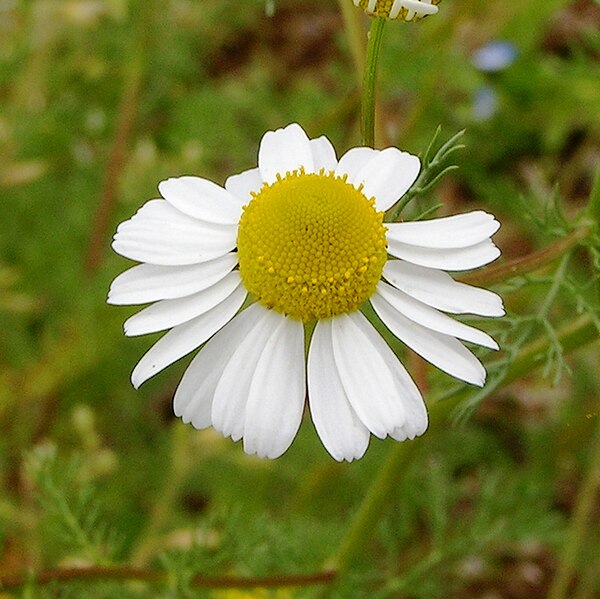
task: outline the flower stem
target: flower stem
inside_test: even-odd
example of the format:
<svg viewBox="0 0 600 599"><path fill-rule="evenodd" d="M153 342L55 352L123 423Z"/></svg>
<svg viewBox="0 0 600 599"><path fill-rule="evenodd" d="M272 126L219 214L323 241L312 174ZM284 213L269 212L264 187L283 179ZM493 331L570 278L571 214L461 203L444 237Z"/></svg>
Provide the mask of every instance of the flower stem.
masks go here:
<svg viewBox="0 0 600 599"><path fill-rule="evenodd" d="M159 535L171 516L171 510L175 503L182 484L194 462L189 459L189 435L188 428L177 423L171 429L171 440L172 444L170 465L163 489L158 495L152 507L144 533L133 551L131 560L134 566L139 567L143 566L157 553L162 549L162 540Z"/></svg>
<svg viewBox="0 0 600 599"><path fill-rule="evenodd" d="M325 569L340 572L344 572L363 551L365 542L370 537L376 524L385 510L385 506L393 490L397 488L401 473L405 470L405 466L414 454L419 445L417 441L409 443L397 444L390 451L387 458L375 478L338 548L336 554L325 564Z"/></svg>
<svg viewBox="0 0 600 599"><path fill-rule="evenodd" d="M380 49L383 31L385 23L385 18L373 18L369 33L368 40L366 62L363 83L363 94L361 120L361 138L363 146L374 147L375 135L375 116L376 94L377 70Z"/></svg>
<svg viewBox="0 0 600 599"><path fill-rule="evenodd" d="M344 21L344 27L346 31L352 57L357 73L358 80L363 76L365 68L365 47L364 36L360 12L353 7L348 0L338 0L339 7Z"/></svg>
<svg viewBox="0 0 600 599"><path fill-rule="evenodd" d="M401 483L401 478L408 462L423 445L423 437L411 441L394 445L371 486L335 553L326 564L327 568L342 574L364 551L365 542L371 537L376 524L381 517L387 503ZM552 342L545 336L525 346L507 368L495 390L505 386L526 373L542 365L545 361ZM565 353L598 339L600 333L593 318L587 313L557 332L557 339ZM429 402L429 433L448 424L448 418L457 406L471 390L464 384L439 396L431 398Z"/></svg>
<svg viewBox="0 0 600 599"><path fill-rule="evenodd" d="M596 227L600 229L600 166L596 172L594 178L587 208L588 214L593 220Z"/></svg>
<svg viewBox="0 0 600 599"><path fill-rule="evenodd" d="M541 268L556 259L564 255L567 251L576 246L589 237L592 229L587 225L582 225L552 244L526 256L517 258L497 265L486 267L460 277L460 281L474 285L485 286L505 281L515 276L523 275Z"/></svg>
<svg viewBox="0 0 600 599"><path fill-rule="evenodd" d="M145 70L144 58L146 33L139 27L132 43L132 48L129 53L130 57L124 65L122 94L117 113L115 132L109 152L104 174L104 178L90 233L84 264L85 274L90 275L95 273L101 264L111 225L111 219L118 203L119 183L127 162L135 122L139 115L140 100ZM139 22L146 23L145 15L141 15Z"/></svg>
<svg viewBox="0 0 600 599"><path fill-rule="evenodd" d="M598 237L600 234L600 167L596 170L590 194L587 208L587 212L593 223L593 229L595 236L596 247L590 246L589 251L592 264L597 264L600 259L598 256L599 249L597 245L598 243ZM600 299L600 278L596 284L598 298Z"/></svg>
<svg viewBox="0 0 600 599"><path fill-rule="evenodd" d="M595 436L590 447L589 456L590 463L576 500L576 504L564 545L559 565L548 595L549 599L568 599L571 595L569 585L575 571L580 548L585 546L585 538L588 533L597 489L600 478L600 417L596 416L596 427Z"/></svg>

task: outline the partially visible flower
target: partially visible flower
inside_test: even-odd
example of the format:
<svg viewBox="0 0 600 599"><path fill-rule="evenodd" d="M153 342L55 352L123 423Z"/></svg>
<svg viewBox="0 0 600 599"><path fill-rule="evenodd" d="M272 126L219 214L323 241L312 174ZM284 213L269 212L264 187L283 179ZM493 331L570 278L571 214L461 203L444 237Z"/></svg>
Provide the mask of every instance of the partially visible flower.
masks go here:
<svg viewBox="0 0 600 599"><path fill-rule="evenodd" d="M298 124L264 134L258 153L258 167L228 178L223 188L207 180L190 176L168 179L158 186L164 199L150 200L129 220L119 225L112 248L127 258L143 262L121 274L111 285L108 302L115 304L154 303L125 322L126 335L140 335L170 329L142 358L131 375L135 387L206 342L188 367L173 399L176 414L197 428L213 427L224 435L243 442L245 452L274 459L288 449L300 425L306 396L316 431L334 459L352 461L364 455L371 433L380 438L411 439L425 431L428 417L421 394L398 358L362 312L367 301L392 333L421 356L454 377L481 386L487 377L483 365L458 339L494 349L499 348L490 336L443 313L502 316L502 300L494 293L455 281L445 272L472 269L493 261L500 253L490 239L500 225L493 216L482 211L419 222L384 223L383 216L413 184L421 167L418 158L392 147L380 151L365 147L351 149L338 160L328 138L310 139ZM307 345L305 324L314 325L311 337Z"/></svg>
<svg viewBox="0 0 600 599"><path fill-rule="evenodd" d="M489 42L472 53L472 62L475 67L481 71L486 72L497 72L505 69L511 65L515 60L518 54L517 48L512 42L501 40L495 40Z"/></svg>
<svg viewBox="0 0 600 599"><path fill-rule="evenodd" d="M392 19L408 21L415 21L426 16L438 13L437 6L442 0L353 0L354 5L361 8L370 15Z"/></svg>
<svg viewBox="0 0 600 599"><path fill-rule="evenodd" d="M481 85L475 92L473 103L473 115L475 120L480 121L485 121L491 119L497 112L499 104L497 93L494 88L489 85Z"/></svg>
<svg viewBox="0 0 600 599"><path fill-rule="evenodd" d="M501 40L493 40L473 52L471 60L473 65L480 71L493 74L501 71L509 67L515 60L518 54L518 49L512 42ZM498 110L500 102L499 97L494 85L491 83L484 83L478 87L475 93L473 103L473 113L475 120L482 121L488 120L494 116Z"/></svg>

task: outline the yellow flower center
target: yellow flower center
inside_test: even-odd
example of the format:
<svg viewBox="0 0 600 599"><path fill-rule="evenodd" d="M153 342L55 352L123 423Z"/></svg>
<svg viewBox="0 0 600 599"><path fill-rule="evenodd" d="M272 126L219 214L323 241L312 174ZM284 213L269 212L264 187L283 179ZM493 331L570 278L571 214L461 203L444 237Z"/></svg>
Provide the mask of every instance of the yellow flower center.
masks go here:
<svg viewBox="0 0 600 599"><path fill-rule="evenodd" d="M367 199L360 189L356 188L332 173L307 174L301 170L290 173L271 184L265 184L244 209L239 224L237 243L240 275L247 290L265 306L304 322L354 311L374 293L387 257L386 230L383 224L383 212L376 212L374 199Z"/></svg>
<svg viewBox="0 0 600 599"><path fill-rule="evenodd" d="M355 5L361 8L373 16L382 17L386 17L398 20L409 20L414 21L418 20L424 16L412 10L410 10L405 7L397 7L396 11L392 15L394 4L394 0L376 0L374 3L373 0L353 0ZM426 4L438 5L441 0L431 0Z"/></svg>

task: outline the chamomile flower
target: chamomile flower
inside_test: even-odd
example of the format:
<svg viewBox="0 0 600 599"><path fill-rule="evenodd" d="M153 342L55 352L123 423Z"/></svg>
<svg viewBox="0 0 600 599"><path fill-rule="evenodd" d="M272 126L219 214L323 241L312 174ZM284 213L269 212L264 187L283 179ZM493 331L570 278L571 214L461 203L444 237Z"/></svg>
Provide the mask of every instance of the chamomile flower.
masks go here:
<svg viewBox="0 0 600 599"><path fill-rule="evenodd" d="M423 17L437 13L438 9L437 5L442 0L353 0L354 5L361 8L370 15L378 17L385 17L393 20L416 21Z"/></svg>
<svg viewBox="0 0 600 599"><path fill-rule="evenodd" d="M187 368L174 397L175 414L199 429L211 426L236 441L242 439L245 452L275 459L287 450L298 431L307 397L313 423L326 449L337 460L354 460L364 455L371 434L405 441L425 432L428 417L421 394L400 361L361 310L369 303L386 327L406 345L451 376L482 386L486 375L483 365L459 340L497 349L495 341L484 333L444 314L503 315L501 298L489 291L454 281L445 271L472 269L494 260L500 253L490 239L499 226L494 217L482 211L419 222L385 223L382 216L411 187L420 170L419 158L392 147L380 151L358 146L338 159L328 138L310 139L298 124L264 134L258 153L258 167L227 178L224 188L203 178L187 176L169 179L158 185L163 199L151 199L130 219L119 226L112 245L117 253L141 263L115 278L107 300L114 304L152 304L124 322L127 336L169 330L142 358L131 375L135 388L180 358L205 344Z"/></svg>

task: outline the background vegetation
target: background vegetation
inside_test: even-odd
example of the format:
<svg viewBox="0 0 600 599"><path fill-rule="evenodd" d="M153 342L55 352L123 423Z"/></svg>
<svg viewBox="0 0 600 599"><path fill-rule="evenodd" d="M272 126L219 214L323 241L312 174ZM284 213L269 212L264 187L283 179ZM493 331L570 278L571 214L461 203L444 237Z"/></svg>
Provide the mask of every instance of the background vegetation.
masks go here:
<svg viewBox="0 0 600 599"><path fill-rule="evenodd" d="M169 176L197 174L222 183L229 174L254 166L262 132L297 120L314 136L326 133L340 153L358 143L359 83L356 48L369 24L360 11L345 21L336 0L1 0L0 17L0 597L46 598L239 597L346 597L440 599L592 598L600 595L600 499L600 447L598 331L598 252L588 204L600 143L600 5L592 0L524 0L520 2L444 0L439 15L416 24L388 24L384 34L380 78L378 142L422 154L441 124L437 145L464 128L464 149L451 155L458 168L413 204L421 211L441 203L439 215L485 207L504 223L496 239L512 271L493 271L482 278L504 296L509 317L481 325L503 342L500 355L482 354L491 376L483 393L456 387L451 378L408 358L429 386L428 403L448 406L425 437L409 445L375 525L334 578L327 570L348 538L353 520L395 442L373 440L365 458L351 465L335 463L321 446L308 415L292 448L276 462L253 459L211 430L199 432L174 420L170 401L187 359L134 392L128 374L152 340L123 338L122 321L135 310L105 305L107 285L129 264L108 249L114 227L155 194L158 181ZM484 73L471 62L475 50L494 38L511 41L519 51L513 64L498 73ZM495 113L481 115L476 100L483 85L496 96ZM246 589L226 588L231 576Z"/></svg>

